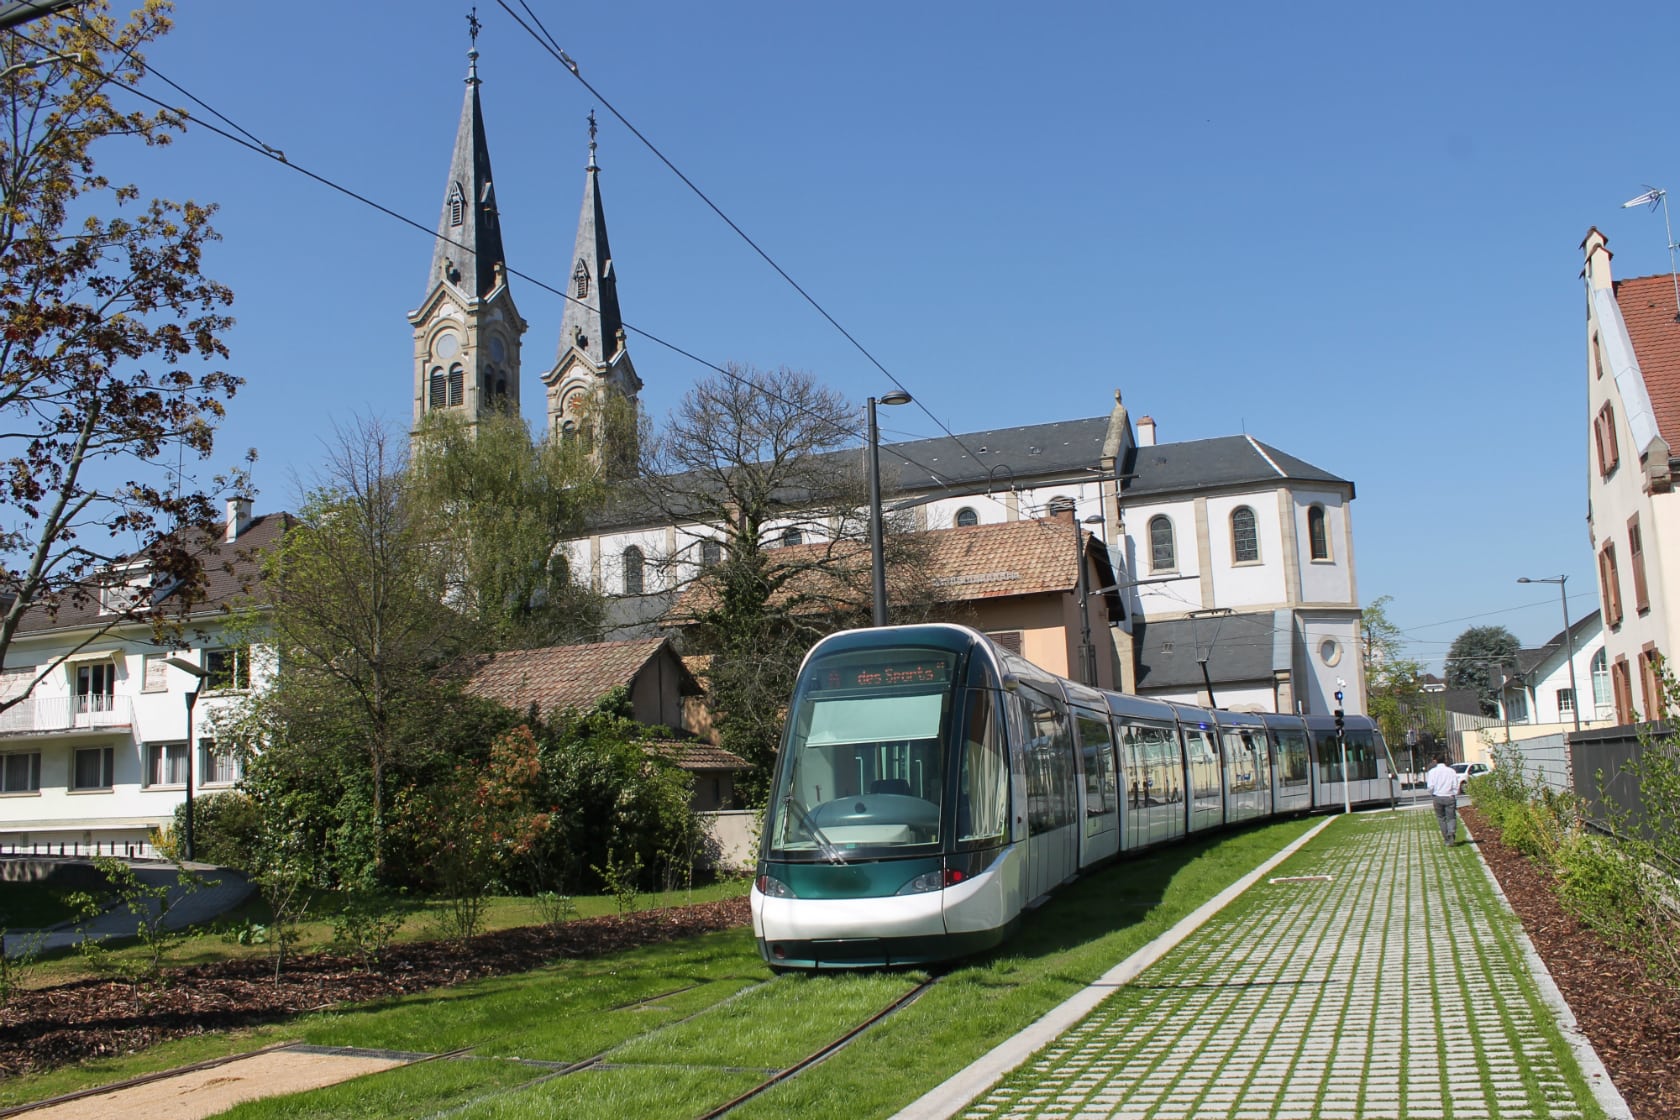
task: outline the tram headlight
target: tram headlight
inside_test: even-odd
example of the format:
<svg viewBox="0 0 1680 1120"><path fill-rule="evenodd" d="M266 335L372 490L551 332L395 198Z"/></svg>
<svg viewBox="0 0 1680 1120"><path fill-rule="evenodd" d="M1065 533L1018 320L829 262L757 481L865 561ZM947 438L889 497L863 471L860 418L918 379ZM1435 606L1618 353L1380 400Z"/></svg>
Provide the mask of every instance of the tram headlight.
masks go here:
<svg viewBox="0 0 1680 1120"><path fill-rule="evenodd" d="M942 868L925 872L912 878L897 890L896 894L901 896L940 890L946 885L946 873Z"/></svg>
<svg viewBox="0 0 1680 1120"><path fill-rule="evenodd" d="M785 883L775 877L768 874L762 874L757 878L756 886L760 894L769 898L791 898L796 897L795 892Z"/></svg>

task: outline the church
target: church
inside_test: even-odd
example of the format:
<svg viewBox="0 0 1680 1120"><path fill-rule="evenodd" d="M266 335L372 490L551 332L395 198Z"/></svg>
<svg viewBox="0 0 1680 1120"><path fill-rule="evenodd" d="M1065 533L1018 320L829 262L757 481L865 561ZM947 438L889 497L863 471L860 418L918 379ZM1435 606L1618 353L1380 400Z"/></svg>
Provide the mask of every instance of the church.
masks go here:
<svg viewBox="0 0 1680 1120"><path fill-rule="evenodd" d="M1255 711L1360 713L1366 709L1351 507L1354 483L1248 434L1167 443L1150 416L1135 419L1116 390L1102 415L881 446L883 500L927 532L964 534L1017 522L1039 522L1036 548L1067 558L1059 646L1041 665L1074 677L1091 660L1113 666L1100 680L1140 695ZM476 44L470 52L465 97L447 178L424 300L408 317L414 334L413 413L416 428L431 411L448 410L472 419L518 406L525 329L510 288L480 96ZM610 440L601 425L603 401L635 411L642 383L630 357L603 203L592 114L584 189L555 362L540 372L547 405L541 431L550 438L584 438L608 476L623 477L637 462L632 433ZM621 514L568 546L571 567L611 599L615 639L656 632L664 612L718 545L695 527L629 520ZM952 588L985 584L994 621L981 627L1015 649L1032 647L1031 635L1010 625L1011 570L942 572ZM858 471L863 451L831 452L837 470ZM1094 625L1090 605L1099 592L1104 607ZM944 550L948 555L981 555L973 548Z"/></svg>

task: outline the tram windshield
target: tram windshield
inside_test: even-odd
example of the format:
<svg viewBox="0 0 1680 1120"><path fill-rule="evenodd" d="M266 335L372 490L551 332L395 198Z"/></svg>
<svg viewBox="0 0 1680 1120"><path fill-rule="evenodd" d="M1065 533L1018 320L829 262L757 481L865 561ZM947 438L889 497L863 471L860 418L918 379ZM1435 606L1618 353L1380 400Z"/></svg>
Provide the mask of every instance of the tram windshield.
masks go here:
<svg viewBox="0 0 1680 1120"><path fill-rule="evenodd" d="M856 855L906 854L938 843L943 799L945 745L951 717L955 654L941 650L900 649L837 652L808 662L795 695L768 822L771 851L785 857L843 861Z"/></svg>

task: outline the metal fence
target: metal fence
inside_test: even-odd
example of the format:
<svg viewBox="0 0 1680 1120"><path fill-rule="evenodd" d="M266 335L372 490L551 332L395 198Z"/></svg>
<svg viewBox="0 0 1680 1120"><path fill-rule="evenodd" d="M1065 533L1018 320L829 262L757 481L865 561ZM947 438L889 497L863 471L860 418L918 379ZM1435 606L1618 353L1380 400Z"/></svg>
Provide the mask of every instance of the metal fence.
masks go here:
<svg viewBox="0 0 1680 1120"><path fill-rule="evenodd" d="M1621 822L1634 830L1644 827L1645 815L1639 783L1629 767L1642 758L1649 744L1669 739L1674 729L1665 722L1582 731L1569 736L1571 763L1571 789L1585 802L1588 819L1604 828Z"/></svg>

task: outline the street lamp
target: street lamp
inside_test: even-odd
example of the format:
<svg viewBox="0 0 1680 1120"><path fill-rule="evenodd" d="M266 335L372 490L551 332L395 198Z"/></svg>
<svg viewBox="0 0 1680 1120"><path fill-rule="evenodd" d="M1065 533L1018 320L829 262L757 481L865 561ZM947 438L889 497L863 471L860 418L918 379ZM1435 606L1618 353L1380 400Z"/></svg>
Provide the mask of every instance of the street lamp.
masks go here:
<svg viewBox="0 0 1680 1120"><path fill-rule="evenodd" d="M872 624L878 627L887 625L887 605L882 538L883 534L879 460L879 439L877 423L877 405L902 405L912 402L912 396L901 388L885 393L881 398L869 397L867 402L869 455L868 460L872 578Z"/></svg>
<svg viewBox="0 0 1680 1120"><path fill-rule="evenodd" d="M1575 655L1567 605L1566 583L1568 576L1564 574L1557 577L1519 577L1517 583L1522 584L1540 583L1545 584L1557 584L1560 588L1560 601L1562 606L1571 693L1574 729L1578 732L1580 728L1579 707L1581 700L1577 685L1574 662Z"/></svg>
<svg viewBox="0 0 1680 1120"><path fill-rule="evenodd" d="M194 678L194 687L185 693L187 753L184 826L182 842L182 862L190 861L194 858L193 776L196 751L193 734L193 714L197 698L204 681L211 673L206 669L181 657L168 657L164 663L188 673Z"/></svg>

